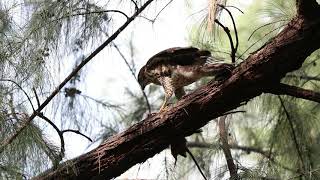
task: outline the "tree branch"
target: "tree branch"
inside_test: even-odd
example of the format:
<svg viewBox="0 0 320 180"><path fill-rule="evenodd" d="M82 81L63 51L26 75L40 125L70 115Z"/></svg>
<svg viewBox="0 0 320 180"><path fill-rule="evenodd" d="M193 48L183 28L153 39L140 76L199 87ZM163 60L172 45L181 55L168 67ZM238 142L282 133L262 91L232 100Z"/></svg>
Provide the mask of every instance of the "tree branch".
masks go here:
<svg viewBox="0 0 320 180"><path fill-rule="evenodd" d="M243 146L236 144L231 144L229 145L231 149L244 151L248 153L250 153L252 152L260 154L268 158L270 157L269 152L264 150L260 148L247 146ZM187 142L187 147L194 148L205 148L212 149L216 148L221 147L220 144L213 144L202 142Z"/></svg>
<svg viewBox="0 0 320 180"><path fill-rule="evenodd" d="M90 141L91 142L92 142L91 138L90 138L82 133L78 130L74 130L70 129L60 131L59 129L51 120L41 113L38 113L37 116L38 116L42 119L44 120L52 126L58 134L60 139L60 146L61 144L60 151L60 157L59 162L64 157L65 151L65 144L63 134L66 132L72 132L80 135L84 137Z"/></svg>
<svg viewBox="0 0 320 180"><path fill-rule="evenodd" d="M282 164L278 162L273 158L271 156L271 152L266 150L261 149L261 148L246 146L235 144L230 144L230 148L234 150L239 150L244 151L247 153L251 153L251 152L259 154L270 160L273 163L279 166L284 169L288 170L289 171L295 172L297 171L293 169ZM213 144L202 142L187 142L187 147L192 148L212 148L216 149L221 147L220 144Z"/></svg>
<svg viewBox="0 0 320 180"><path fill-rule="evenodd" d="M10 79L0 79L0 81L6 82L10 82L16 85L24 94L27 98L30 104L32 109L33 109L34 112L35 110L35 109L31 100L31 99L25 90L16 82Z"/></svg>
<svg viewBox="0 0 320 180"><path fill-rule="evenodd" d="M135 0L131 0L131 1L134 5L135 7L135 11L138 11L139 9L136 1Z"/></svg>
<svg viewBox="0 0 320 180"><path fill-rule="evenodd" d="M55 124L48 118L41 113L37 114L37 116L38 116L42 119L44 120L52 126L58 134L60 139L60 154L59 157L60 155L59 159L60 157L59 161L61 161L64 156L65 152L65 145L64 141L63 134Z"/></svg>
<svg viewBox="0 0 320 180"><path fill-rule="evenodd" d="M320 103L320 93L298 87L280 83L278 86L274 87L271 88L264 92L271 93L277 95L287 95L308 100L309 100Z"/></svg>
<svg viewBox="0 0 320 180"><path fill-rule="evenodd" d="M305 21L302 16L297 16L275 37L257 51L251 55L243 62L232 71L232 76L225 81L211 82L190 94L186 95L173 106L158 114L152 115L132 126L123 132L113 136L108 139L95 149L74 159L62 164L55 170L49 170L36 178L57 179L60 177L67 179L80 177L84 179L93 178L110 179L119 175L134 165L144 161L165 149L172 143L174 135L178 134L185 137L192 134L212 120L237 107L273 87L277 88L281 79L287 73L300 68L305 59L313 52L320 47L320 16L315 17L314 21Z"/></svg>
<svg viewBox="0 0 320 180"><path fill-rule="evenodd" d="M88 141L93 142L91 138L86 135L82 133L78 130L68 129L64 130L61 131L62 134L66 132L72 132L76 134L78 134L86 138Z"/></svg>
<svg viewBox="0 0 320 180"><path fill-rule="evenodd" d="M313 76L299 75L286 75L286 77L294 78L298 78L306 80L309 80L320 81L320 77L318 76Z"/></svg>
<svg viewBox="0 0 320 180"><path fill-rule="evenodd" d="M33 91L37 102L38 108L40 107L40 101L35 88L33 86L32 91Z"/></svg>
<svg viewBox="0 0 320 180"><path fill-rule="evenodd" d="M237 51L239 44L237 29L234 19L232 14L228 8L226 8L226 6L219 4L218 5L218 6L224 9L225 10L226 10L230 17L231 18L234 30L234 34L235 34L236 41L234 49L234 57L235 55L235 54ZM240 9L237 8L239 11L243 13ZM235 56L233 60L235 61ZM234 61L233 63L235 63Z"/></svg>
<svg viewBox="0 0 320 180"><path fill-rule="evenodd" d="M65 16L61 17L55 20L59 20L69 17L71 17L85 15L95 14L110 13L118 13L124 16L124 18L125 16L128 21L129 17L126 13L125 13L119 10L103 10L99 11L90 11L82 12L71 14L69 14Z"/></svg>
<svg viewBox="0 0 320 180"><path fill-rule="evenodd" d="M101 51L121 33L138 15L154 0L148 0L144 5L140 7L140 9L135 12L123 25L116 30L114 34L113 34L101 45L86 58L67 76L63 82L61 82L45 101L41 104L39 108L33 112L26 122L17 129L15 134L6 139L2 142L1 143L0 149L0 153L2 153L5 147L13 141L28 125L37 115L37 113L41 112L51 101L67 83L94 57Z"/></svg>
<svg viewBox="0 0 320 180"><path fill-rule="evenodd" d="M124 61L135 80L137 82L142 93L146 102L146 104L148 109L149 115L151 112L151 106L149 102L148 98L146 94L139 84L137 77L136 77L133 69L130 65L128 61L124 55L121 51L119 47L114 43L112 43L112 44L117 51Z"/></svg>
<svg viewBox="0 0 320 180"><path fill-rule="evenodd" d="M230 179L235 180L235 179L239 179L239 177L237 173L237 168L235 164L231 153L229 144L228 143L228 135L227 130L225 124L225 120L227 116L226 114L218 119L219 135L220 135L221 147L224 153L227 163L227 164L229 171L230 175Z"/></svg>
<svg viewBox="0 0 320 180"><path fill-rule="evenodd" d="M227 28L229 27L225 27L219 20L215 19L214 22L218 24L218 25L222 27L222 28L225 32L227 35L229 39L231 51L230 55L231 57L232 63L235 63L235 59L236 49L235 49L231 34L229 29Z"/></svg>

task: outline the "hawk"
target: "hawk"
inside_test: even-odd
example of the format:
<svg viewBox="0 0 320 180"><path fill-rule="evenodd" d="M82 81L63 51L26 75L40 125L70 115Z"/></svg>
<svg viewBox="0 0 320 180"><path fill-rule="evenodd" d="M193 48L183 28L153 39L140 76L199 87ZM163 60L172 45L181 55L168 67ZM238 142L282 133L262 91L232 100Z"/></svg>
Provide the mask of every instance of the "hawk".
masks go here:
<svg viewBox="0 0 320 180"><path fill-rule="evenodd" d="M220 63L210 63L213 59L210 52L206 50L200 50L194 47L174 47L162 51L151 57L146 64L146 65L141 68L138 75L138 82L143 90L148 84L153 83L157 85L161 85L164 89L165 94L165 98L160 110L160 112L164 110L170 98L174 93L177 99L179 99L185 94L184 87L198 80L203 77L210 76L214 76L217 80L226 78L226 77L230 76L231 72L235 67L231 64L219 62ZM186 158L186 151L185 147L186 141L184 137L172 144L171 145L171 152L175 159L179 153Z"/></svg>

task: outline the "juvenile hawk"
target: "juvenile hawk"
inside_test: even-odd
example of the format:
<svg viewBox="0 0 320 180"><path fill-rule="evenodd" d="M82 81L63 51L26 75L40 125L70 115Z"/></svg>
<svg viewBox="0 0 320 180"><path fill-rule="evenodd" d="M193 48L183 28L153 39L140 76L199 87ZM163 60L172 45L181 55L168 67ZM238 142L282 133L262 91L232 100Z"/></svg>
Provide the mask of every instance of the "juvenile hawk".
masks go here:
<svg viewBox="0 0 320 180"><path fill-rule="evenodd" d="M206 50L200 50L194 47L175 47L164 50L158 53L149 59L145 66L142 67L138 75L138 80L143 90L147 84L152 83L163 86L165 93L165 98L160 110L161 111L165 108L168 101L173 94L179 99L185 94L184 90L184 86L188 85L198 80L203 77L210 76L214 76L218 79L225 78L229 76L234 68L235 67L231 64L219 62L220 63L210 63L213 59L210 52ZM171 145L171 149L172 153L175 158L179 154L185 157L185 146L186 140L183 138L176 143Z"/></svg>
<svg viewBox="0 0 320 180"><path fill-rule="evenodd" d="M206 50L199 50L198 48L190 47L175 47L164 50L158 53L149 59L146 65L141 68L138 77L139 84L141 85L142 89L144 89L146 85L152 83L163 86L165 93L165 99L159 111L163 110L171 96L175 93L175 95L179 100L185 93L183 87L192 83L198 80L203 77L210 76L215 76L216 78L220 78L228 76L234 67L232 64L224 63L209 63L208 60L212 60L211 53Z"/></svg>

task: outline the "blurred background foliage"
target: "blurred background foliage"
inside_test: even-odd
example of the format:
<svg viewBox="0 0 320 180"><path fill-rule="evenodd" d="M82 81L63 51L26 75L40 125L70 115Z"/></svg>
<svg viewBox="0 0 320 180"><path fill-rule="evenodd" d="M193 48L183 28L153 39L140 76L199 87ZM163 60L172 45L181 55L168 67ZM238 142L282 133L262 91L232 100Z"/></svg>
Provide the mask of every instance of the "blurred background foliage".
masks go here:
<svg viewBox="0 0 320 180"><path fill-rule="evenodd" d="M116 1L64 0L47 1L27 0L19 0L15 1L1 0L0 5L0 94L0 138L1 142L15 133L15 129L23 124L32 109L23 91L29 95L36 109L36 94L42 102L65 77L66 73L74 68L109 35L114 31L120 20L127 19L122 14L105 10L122 10L129 15L135 11L134 4L123 0ZM320 167L319 104L286 96L264 94L253 99L237 109L246 112L228 115L227 122L231 150L240 175L244 179L320 179ZM94 138L93 146L115 134L142 120L148 113L157 111L163 99L162 89L151 84L145 91L145 95L140 91L137 82L135 88L125 87L126 102L114 102L108 98L98 99L86 93L86 76L92 72L85 68L71 80L44 112L60 129L76 129ZM0 154L0 179L23 179L31 177L66 159L60 155L60 145L52 141L52 136L57 136L50 126L37 117L25 131ZM239 37L239 48L237 54L237 64L241 62L280 32L295 15L295 0L265 0L246 3L234 0L216 2L237 6L245 13L243 14L233 7L228 7L235 18ZM199 5L197 1L187 0L182 10L188 11L193 21L189 28L188 40L192 46L210 50L216 59L231 62L229 40L221 28L213 24L208 17L211 4L216 1L209 0ZM224 156L221 150L216 119L203 128L203 132L188 137L189 147L209 179L226 179L229 175ZM199 176L195 165L190 158L179 158L176 167L169 151L165 150L158 158L161 165L157 172L158 179L195 179ZM320 51L316 51L308 58L300 69L288 74L281 82L317 91L319 87L319 65ZM119 54L126 63L129 72L136 79L136 50L133 40L127 44L127 52L123 54L116 44L111 44L108 50L112 49ZM226 12L222 11L218 19L233 32L231 21ZM187 93L208 82L210 78L206 78L187 87ZM146 161L144 170L150 170L153 159ZM129 172L140 172L140 165L133 167ZM145 103L147 95L149 106ZM138 6L144 2L137 1ZM151 19L144 18L153 23ZM177 100L172 99L172 104Z"/></svg>

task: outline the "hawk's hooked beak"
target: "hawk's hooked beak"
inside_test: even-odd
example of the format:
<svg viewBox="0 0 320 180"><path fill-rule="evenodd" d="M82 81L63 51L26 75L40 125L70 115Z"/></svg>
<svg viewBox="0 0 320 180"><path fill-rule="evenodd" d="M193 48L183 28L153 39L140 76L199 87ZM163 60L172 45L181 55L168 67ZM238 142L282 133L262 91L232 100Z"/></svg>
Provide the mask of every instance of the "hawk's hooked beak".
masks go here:
<svg viewBox="0 0 320 180"><path fill-rule="evenodd" d="M145 85L142 85L140 84L142 90L144 90L145 89Z"/></svg>
<svg viewBox="0 0 320 180"><path fill-rule="evenodd" d="M147 79L145 76L145 66L141 68L138 75L138 81L142 90L144 90L147 84L148 84Z"/></svg>
<svg viewBox="0 0 320 180"><path fill-rule="evenodd" d="M147 84L145 83L144 82L144 81L140 82L139 82L141 89L144 90Z"/></svg>

